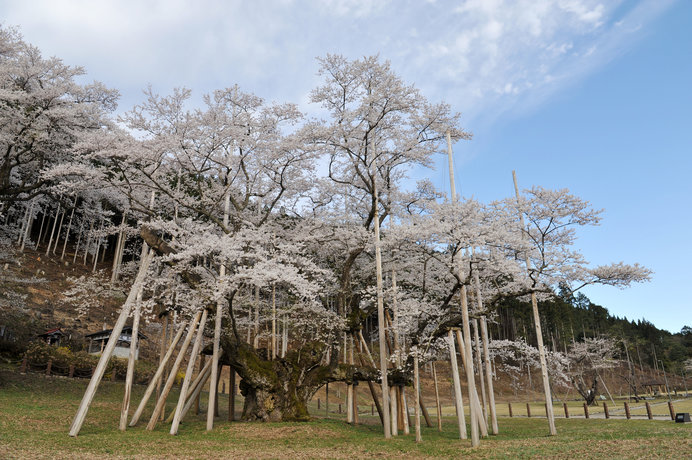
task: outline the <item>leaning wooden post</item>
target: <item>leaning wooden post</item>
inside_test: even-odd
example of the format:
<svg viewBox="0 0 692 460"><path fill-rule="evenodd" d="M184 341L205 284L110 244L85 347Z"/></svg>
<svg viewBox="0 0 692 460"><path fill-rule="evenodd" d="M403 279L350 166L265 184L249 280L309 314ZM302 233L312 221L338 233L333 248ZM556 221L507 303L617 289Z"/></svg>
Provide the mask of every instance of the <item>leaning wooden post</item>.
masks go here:
<svg viewBox="0 0 692 460"><path fill-rule="evenodd" d="M138 273L132 286L129 294L123 306L119 317L115 324L105 348L93 373L90 381L71 426L69 436L77 436L80 430L96 391L106 369L106 367L128 317L132 306L142 285L150 264L154 256L154 252L150 250L142 257Z"/></svg>
<svg viewBox="0 0 692 460"><path fill-rule="evenodd" d="M381 423L384 424L383 410L378 399L373 382L367 381L368 385L375 405L376 406ZM377 368L368 346L363 337L361 329L360 331L359 329L358 334L359 339L371 365L373 368ZM328 414L328 383L326 386L326 400L327 416ZM362 365L364 365L364 361L361 355L359 357Z"/></svg>
<svg viewBox="0 0 692 460"><path fill-rule="evenodd" d="M235 421L235 407L236 385L236 373L234 369L229 366L229 388L228 415L228 421Z"/></svg>
<svg viewBox="0 0 692 460"><path fill-rule="evenodd" d="M552 400L545 349L543 341L540 319L538 308L536 292L532 290L531 295L532 308L540 360L545 400L548 410L548 418L550 435L556 435L557 431L555 425L552 404ZM519 204L521 203L515 171L512 171L517 202ZM526 254L526 264L527 274L531 269L531 264L528 252ZM520 211L520 222L522 230L522 238L526 227L524 223L523 215Z"/></svg>
<svg viewBox="0 0 692 460"><path fill-rule="evenodd" d="M653 419L652 411L649 402L645 402L645 405L648 419L651 420Z"/></svg>
<svg viewBox="0 0 692 460"><path fill-rule="evenodd" d="M177 373L191 341L202 313L201 312L197 312L191 321L189 328L183 343L174 363L170 371L169 375L146 428L148 430L153 430L158 422L161 412L164 408L167 397L176 379Z"/></svg>
<svg viewBox="0 0 692 460"><path fill-rule="evenodd" d="M120 266L120 262L122 258L121 246L123 243L124 234L124 230L121 228L118 234L113 261L111 280L111 284L117 280ZM123 215L121 221L121 227L123 227L125 223L126 219L126 213L127 212L123 211Z"/></svg>
<svg viewBox="0 0 692 460"><path fill-rule="evenodd" d="M137 358L136 354L138 343L139 326L143 287L141 287L137 296L133 321L132 332L126 377L123 401L121 409L121 414L119 428L121 431L125 431L127 427L128 412L129 412L132 387L134 372L135 362Z"/></svg>
<svg viewBox="0 0 692 460"><path fill-rule="evenodd" d="M469 405L475 409L474 411L476 416L471 418L472 424L474 421L478 426L481 436L486 437L488 436L487 425L486 421L480 416L482 413L480 402L477 392L469 395ZM467 345L463 338L460 329L455 329L457 341L460 350L466 349ZM470 359L462 352L462 363L465 369L467 369L467 359ZM471 374L473 377L473 362L471 359L470 364ZM467 377L468 379L468 372Z"/></svg>
<svg viewBox="0 0 692 460"><path fill-rule="evenodd" d="M163 317L163 321L161 335L160 351L159 362L160 367L163 360L167 350L168 335L169 313L165 312ZM157 400L160 393L162 380L160 375L156 381L156 388Z"/></svg>
<svg viewBox="0 0 692 460"><path fill-rule="evenodd" d="M624 406L626 417L627 420L631 419L631 416L629 404L628 402L624 402Z"/></svg>
<svg viewBox="0 0 692 460"><path fill-rule="evenodd" d="M131 427L136 425L150 397L160 381L166 366L172 355L181 337L185 330L185 326L181 326L172 341L165 355L161 360L154 376L150 382L129 424ZM193 320L191 318L189 327L192 327Z"/></svg>
<svg viewBox="0 0 692 460"><path fill-rule="evenodd" d="M211 360L205 363L206 355L201 354L199 367L198 376L202 374L206 368L210 367L212 362ZM200 412L200 407L201 391L195 392L196 387L193 381L192 390L196 395L195 402L195 415L198 415Z"/></svg>
<svg viewBox="0 0 692 460"><path fill-rule="evenodd" d="M421 435L420 412L420 388L419 371L418 354L418 350L415 346L414 355L414 368L415 400L415 434L417 443L422 441Z"/></svg>
<svg viewBox="0 0 692 460"><path fill-rule="evenodd" d="M589 419L589 411L587 403L583 403L583 407L585 418L585 419Z"/></svg>
<svg viewBox="0 0 692 460"><path fill-rule="evenodd" d="M510 418L513 417L512 404L510 403L508 403L508 407L509 415Z"/></svg>
<svg viewBox="0 0 692 460"><path fill-rule="evenodd" d="M392 385L389 389L390 411L391 433L392 436L398 436L398 399L396 391L397 387Z"/></svg>
<svg viewBox="0 0 692 460"><path fill-rule="evenodd" d="M448 343L450 354L451 369L452 373L454 388L455 400L455 404L459 428L460 436L461 439L467 439L467 434L461 389L458 366L456 356L456 352L454 344L454 338L452 330L448 330Z"/></svg>
<svg viewBox="0 0 692 460"><path fill-rule="evenodd" d="M468 310L468 304L466 286L464 282L463 272L461 262L461 252L459 252L456 263L460 283L462 283L461 288L461 298L462 320L463 331L465 338L465 346L460 348L460 352L465 358L465 367L469 396L469 405L471 420L471 431L472 447L476 447L480 445L479 434L479 427L481 415L474 403L474 396L477 399L473 369L473 360L471 346L471 339ZM453 157L450 132L448 129L446 134L449 169L451 198L454 203L458 201L455 188L454 178Z"/></svg>
<svg viewBox="0 0 692 460"><path fill-rule="evenodd" d="M61 260L63 260L66 252L66 248L68 241L72 223L76 206L77 200L77 196L75 196L75 198L72 209L67 228L66 230L64 242L61 255Z"/></svg>
<svg viewBox="0 0 692 460"><path fill-rule="evenodd" d="M604 401L603 404L605 419L609 419L610 417L608 408L607 404L608 403Z"/></svg>
<svg viewBox="0 0 692 460"><path fill-rule="evenodd" d="M567 419L569 419L569 414L568 407L566 401L565 403L564 401L563 406L565 417Z"/></svg>
<svg viewBox="0 0 692 460"><path fill-rule="evenodd" d="M419 397L419 405L424 419L428 428L432 428L432 423L427 409L422 398L423 397Z"/></svg>
<svg viewBox="0 0 692 460"><path fill-rule="evenodd" d="M187 398L180 417L181 421L183 419L192 407L198 401L202 389L210 376L210 367L211 361L208 361L205 366L201 369L199 374L189 387L189 397ZM175 413L171 413L166 421L166 422L170 422L173 420Z"/></svg>
<svg viewBox="0 0 692 460"><path fill-rule="evenodd" d="M435 362L432 362L432 370L434 383L435 397L436 403L437 419L437 423L438 431L442 432L442 414L440 402L438 384Z"/></svg>
<svg viewBox="0 0 692 460"><path fill-rule="evenodd" d="M474 318L473 321L474 336L475 354L476 366L478 370L482 401L482 417L487 424L488 413L487 415L487 398L484 377L484 370L482 362L480 344L480 337L478 320Z"/></svg>
<svg viewBox="0 0 692 460"><path fill-rule="evenodd" d="M671 420L675 421L676 415L673 405L671 401L668 401L669 415L670 413Z"/></svg>
<svg viewBox="0 0 692 460"><path fill-rule="evenodd" d="M177 434L178 429L182 416L182 410L184 406L195 365L201 346L203 337L203 333L205 326L208 313L208 309L204 309L199 325L196 338L194 343L181 389L179 398L170 432L173 435Z"/></svg>
<svg viewBox="0 0 692 460"><path fill-rule="evenodd" d="M481 315L480 325L484 351L484 357L486 372L485 374L487 382L489 401L489 405L491 420L493 434L497 435L499 432L495 403L493 383L492 374L493 374L489 354L489 343L487 330L486 317Z"/></svg>
<svg viewBox="0 0 692 460"><path fill-rule="evenodd" d="M531 414L530 405L527 401L526 405L527 413L527 417L530 418L531 418Z"/></svg>
<svg viewBox="0 0 692 460"><path fill-rule="evenodd" d="M218 362L220 355L220 340L224 307L223 302L219 301L216 306L214 335L210 383L209 386L209 398L208 402L206 430L209 431L213 429L214 419L217 402L217 393L214 389L216 388L218 383L219 369ZM224 200L224 211L223 224L224 228L228 228L230 205L230 193L227 193ZM219 280L223 281L226 273L226 262L222 261L219 271Z"/></svg>
<svg viewBox="0 0 692 460"><path fill-rule="evenodd" d="M375 166L373 175L374 215L373 219L374 223L376 274L377 298L379 348L381 377L382 395L382 411L384 419L383 427L384 431L384 436L386 439L391 438L391 425L389 409L390 404L389 397L389 389L387 371L387 355L385 339L385 322L383 300L383 289L380 234L379 202L376 179L377 169Z"/></svg>

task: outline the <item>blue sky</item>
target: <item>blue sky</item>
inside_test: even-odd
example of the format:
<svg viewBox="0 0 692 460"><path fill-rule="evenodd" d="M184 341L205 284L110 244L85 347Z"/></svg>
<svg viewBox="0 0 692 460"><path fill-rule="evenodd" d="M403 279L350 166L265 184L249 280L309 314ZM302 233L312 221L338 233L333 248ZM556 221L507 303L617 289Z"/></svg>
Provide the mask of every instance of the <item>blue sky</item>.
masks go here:
<svg viewBox="0 0 692 460"><path fill-rule="evenodd" d="M488 201L513 194L511 172L516 169L521 187L566 188L606 211L601 226L582 232L578 244L587 259L597 264L621 261L641 263L655 271L653 281L621 291L614 288L588 288L585 294L617 315L633 319L645 317L659 327L675 332L692 323L692 304L685 288L692 278L690 240L692 183L692 90L692 1L506 0L430 1L343 0L307 1L116 1L6 0L0 3L0 17L5 25L18 25L26 40L73 65L85 66L89 76L121 91L122 110L140 101L147 83L163 94L180 85L194 89L195 95L236 84L269 100L298 102L304 111L315 112L308 102L308 92L318 83L316 57L335 52L353 58L380 53L406 81L415 83L430 100L444 100L463 114L463 125L475 135L473 140L455 145L457 183L464 195ZM415 176L428 176L444 190L449 188L442 154L437 171L416 171Z"/></svg>

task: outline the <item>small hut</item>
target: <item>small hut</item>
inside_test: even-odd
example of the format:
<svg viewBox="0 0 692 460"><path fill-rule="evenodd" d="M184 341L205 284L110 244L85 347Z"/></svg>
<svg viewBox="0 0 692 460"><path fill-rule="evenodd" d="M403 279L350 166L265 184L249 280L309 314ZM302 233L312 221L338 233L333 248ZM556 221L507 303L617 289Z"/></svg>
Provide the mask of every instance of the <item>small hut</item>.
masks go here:
<svg viewBox="0 0 692 460"><path fill-rule="evenodd" d="M60 327L51 329L37 336L43 340L43 341L50 345L60 346L62 339L67 336L61 329Z"/></svg>
<svg viewBox="0 0 692 460"><path fill-rule="evenodd" d="M111 335L113 329L106 329L104 330L86 335L85 338L89 339L88 349L88 353L96 355L100 354L103 350ZM130 348L132 340L132 327L126 325L122 330L113 352L113 356L123 358L129 358ZM139 345L142 339L147 339L147 337L140 333L138 333L137 349L135 351L135 360L138 360L139 350Z"/></svg>

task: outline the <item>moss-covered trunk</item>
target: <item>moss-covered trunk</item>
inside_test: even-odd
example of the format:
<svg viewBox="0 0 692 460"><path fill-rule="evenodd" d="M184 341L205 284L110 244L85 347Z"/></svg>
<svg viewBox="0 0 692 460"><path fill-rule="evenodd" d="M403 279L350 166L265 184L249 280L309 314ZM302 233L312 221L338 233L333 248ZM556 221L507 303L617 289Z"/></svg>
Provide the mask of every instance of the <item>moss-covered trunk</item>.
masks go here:
<svg viewBox="0 0 692 460"><path fill-rule="evenodd" d="M375 381L379 377L376 369L364 368L333 363L326 365L321 364L325 345L319 342L309 342L298 349L288 352L285 358L278 358L274 361L266 359L266 350L262 349L256 350L244 342L236 340L233 334L223 336L222 343L223 353L222 360L223 364L230 365L241 377L240 390L245 398L242 419L248 421L307 421L310 417L307 407L308 402L319 388L327 382L338 381L351 382L355 380L368 380Z"/></svg>

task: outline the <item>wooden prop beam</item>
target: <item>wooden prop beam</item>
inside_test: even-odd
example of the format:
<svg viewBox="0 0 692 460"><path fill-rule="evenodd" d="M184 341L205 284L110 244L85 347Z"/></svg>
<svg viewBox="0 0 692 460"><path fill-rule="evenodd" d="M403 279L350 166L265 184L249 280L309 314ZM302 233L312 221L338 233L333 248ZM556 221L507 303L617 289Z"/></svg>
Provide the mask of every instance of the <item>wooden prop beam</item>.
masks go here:
<svg viewBox="0 0 692 460"><path fill-rule="evenodd" d="M482 412L479 398L477 392L469 395L470 408L474 408L473 414L480 415ZM480 435L485 437L488 436L487 427L486 423L481 416L478 416L472 419L472 423L474 419L480 431ZM467 346L465 339L464 341L460 330L456 329L456 337L461 351ZM462 354L462 361L464 368L467 372L467 379L468 375L469 366L467 366L469 359L468 355ZM473 361L470 360L471 365L470 366L471 375L473 376Z"/></svg>
<svg viewBox="0 0 692 460"><path fill-rule="evenodd" d="M440 402L438 383L437 375L436 371L435 362L433 362L432 365L433 376L435 393L436 406L437 416L437 423L438 431L442 432L442 414Z"/></svg>
<svg viewBox="0 0 692 460"><path fill-rule="evenodd" d="M420 414L420 387L418 359L418 354L416 348L414 356L414 370L415 412L415 430L416 442L418 443L422 441L421 433Z"/></svg>
<svg viewBox="0 0 692 460"><path fill-rule="evenodd" d="M180 367L198 324L202 313L201 312L197 312L192 320L185 338L178 355L171 369L168 377L148 424L146 428L148 430L153 430L157 423L166 401L168 395L175 381L179 367Z"/></svg>
<svg viewBox="0 0 692 460"><path fill-rule="evenodd" d="M177 406L170 432L171 435L176 435L182 417L182 413L190 384L203 339L203 334L208 314L208 310L204 309L199 325L196 338L194 343L181 389Z"/></svg>
<svg viewBox="0 0 692 460"><path fill-rule="evenodd" d="M486 316L481 316L480 325L484 351L484 358L486 370L485 374L488 388L489 404L492 432L495 435L499 434L496 410L492 374L492 368L489 355L489 344L486 320Z"/></svg>
<svg viewBox="0 0 692 460"><path fill-rule="evenodd" d="M147 271L154 256L153 251L147 251L141 260L139 270L128 296L121 310L121 312L92 376L71 426L69 433L70 436L77 436L82 426L89 408L113 351L134 303L140 288L146 276Z"/></svg>
<svg viewBox="0 0 692 460"><path fill-rule="evenodd" d="M135 363L137 358L136 354L137 352L139 328L143 287L140 287L137 297L135 310L134 314L132 332L126 377L125 387L120 419L119 428L121 431L125 431L127 427L127 420L129 411Z"/></svg>
<svg viewBox="0 0 692 460"><path fill-rule="evenodd" d="M453 332L450 330L448 333L448 343L450 354L451 369L453 380L455 399L455 404L460 436L461 439L467 439L467 432L461 390L460 380L455 348Z"/></svg>
<svg viewBox="0 0 692 460"><path fill-rule="evenodd" d="M140 418L146 405L154 390L160 381L166 367L181 337L185 330L184 326L180 327L166 353L161 360L154 376L147 387L138 407L129 424L132 427L136 425ZM189 325L191 327L193 321L191 318Z"/></svg>

